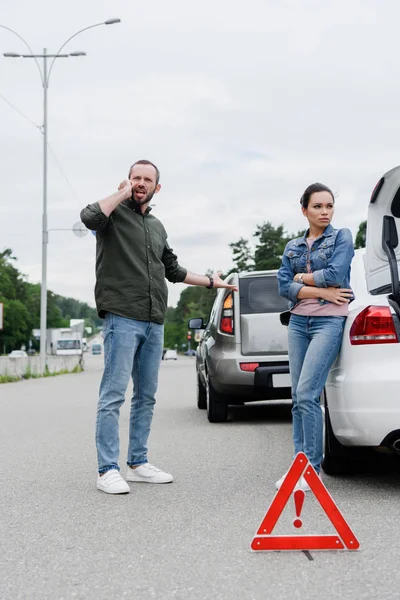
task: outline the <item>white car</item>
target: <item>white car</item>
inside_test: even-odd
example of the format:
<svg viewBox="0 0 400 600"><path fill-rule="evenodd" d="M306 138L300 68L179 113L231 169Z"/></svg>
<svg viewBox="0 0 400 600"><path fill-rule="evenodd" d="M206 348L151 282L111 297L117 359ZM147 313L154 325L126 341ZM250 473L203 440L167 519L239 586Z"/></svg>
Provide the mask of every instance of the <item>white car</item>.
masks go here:
<svg viewBox="0 0 400 600"><path fill-rule="evenodd" d="M368 213L366 250L357 250L352 264L351 283L357 299L350 304L350 314L346 321L341 351L329 374L325 390L325 452L322 469L329 474L347 473L355 470L364 457L366 447L400 454L400 301L397 263L400 259L400 248L397 247L397 256L389 263L388 255L383 249L383 245L393 246L393 258L397 243L396 225L400 225L400 167L396 167L382 178L373 192Z"/></svg>
<svg viewBox="0 0 400 600"><path fill-rule="evenodd" d="M168 350L165 353L164 358L165 362L167 360L177 360L177 351L175 350Z"/></svg>
<svg viewBox="0 0 400 600"><path fill-rule="evenodd" d="M28 357L28 355L25 351L21 350L15 350L8 354L8 356L11 358L23 358Z"/></svg>

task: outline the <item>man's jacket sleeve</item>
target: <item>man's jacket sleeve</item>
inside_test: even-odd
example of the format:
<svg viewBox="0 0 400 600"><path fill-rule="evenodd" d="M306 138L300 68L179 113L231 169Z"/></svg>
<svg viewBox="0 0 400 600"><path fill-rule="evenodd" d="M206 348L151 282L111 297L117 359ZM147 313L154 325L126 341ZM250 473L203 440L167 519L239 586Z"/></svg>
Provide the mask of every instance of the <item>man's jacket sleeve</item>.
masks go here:
<svg viewBox="0 0 400 600"><path fill-rule="evenodd" d="M107 217L102 211L100 207L98 202L96 202L88 205L81 211L80 216L81 220L88 229L95 231L103 231L108 225L111 217Z"/></svg>
<svg viewBox="0 0 400 600"><path fill-rule="evenodd" d="M176 254L174 253L172 249L166 241L162 257L162 261L165 267L165 276L167 280L173 283L183 282L186 277L187 273L186 269L179 265Z"/></svg>

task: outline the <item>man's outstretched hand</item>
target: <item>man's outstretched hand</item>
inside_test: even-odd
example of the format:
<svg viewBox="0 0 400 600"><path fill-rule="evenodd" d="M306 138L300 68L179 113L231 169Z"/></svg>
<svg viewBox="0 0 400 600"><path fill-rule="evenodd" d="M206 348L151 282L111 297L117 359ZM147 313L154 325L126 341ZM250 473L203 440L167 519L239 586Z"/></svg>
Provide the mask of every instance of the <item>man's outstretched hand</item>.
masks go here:
<svg viewBox="0 0 400 600"><path fill-rule="evenodd" d="M229 289L233 291L238 291L238 287L234 285L230 285L223 281L220 276L222 274L220 271L213 273L212 278L213 276L214 284L214 288L224 288Z"/></svg>

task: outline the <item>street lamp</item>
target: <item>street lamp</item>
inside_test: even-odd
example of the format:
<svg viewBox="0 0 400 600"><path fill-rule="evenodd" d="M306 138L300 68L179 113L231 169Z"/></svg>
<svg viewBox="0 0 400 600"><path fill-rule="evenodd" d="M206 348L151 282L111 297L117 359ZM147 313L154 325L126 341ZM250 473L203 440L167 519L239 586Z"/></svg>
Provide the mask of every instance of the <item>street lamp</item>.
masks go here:
<svg viewBox="0 0 400 600"><path fill-rule="evenodd" d="M64 58L86 56L85 52L77 51L66 54L61 54L61 52L68 42L84 31L103 25L112 25L120 22L120 19L115 18L83 28L68 38L60 48L56 54L48 54L45 47L42 54L34 54L29 45L17 32L10 28L0 24L0 27L13 33L24 43L30 54L21 54L10 52L4 53L3 56L7 58L34 58L39 71L44 92L43 99L43 125L41 129L43 134L43 204L42 227L42 264L41 287L40 314L40 357L43 369L46 358L47 313L47 249L48 239L47 216L47 145L48 134L47 111L47 92L51 73L54 63L57 58ZM43 67L41 70L38 59L43 59ZM47 62L49 58L53 58L48 71L48 66Z"/></svg>

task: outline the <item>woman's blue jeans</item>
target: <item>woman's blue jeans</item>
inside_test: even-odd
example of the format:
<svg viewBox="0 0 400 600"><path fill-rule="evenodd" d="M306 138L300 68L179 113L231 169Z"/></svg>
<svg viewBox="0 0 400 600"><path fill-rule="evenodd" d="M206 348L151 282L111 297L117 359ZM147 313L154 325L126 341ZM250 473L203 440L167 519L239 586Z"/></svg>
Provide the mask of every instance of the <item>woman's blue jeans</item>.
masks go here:
<svg viewBox="0 0 400 600"><path fill-rule="evenodd" d="M323 422L320 401L320 396L325 385L329 370L337 356L340 349L346 317L310 317L291 314L288 331L289 351L289 361L292 383L292 394L293 438L295 455L299 452L304 452L315 470L319 473L323 455Z"/></svg>
<svg viewBox="0 0 400 600"><path fill-rule="evenodd" d="M105 366L100 388L96 429L96 441L98 460L98 468L100 475L113 468L120 470L118 464L120 450L119 435L119 420L120 408L124 402L130 376L133 380L133 395L131 403L128 457L127 465L139 465L147 462L147 441L149 436L155 403L155 395L158 383L158 375L163 349L164 328L161 324L125 318L112 313L106 313L103 330L104 338L104 356Z"/></svg>

